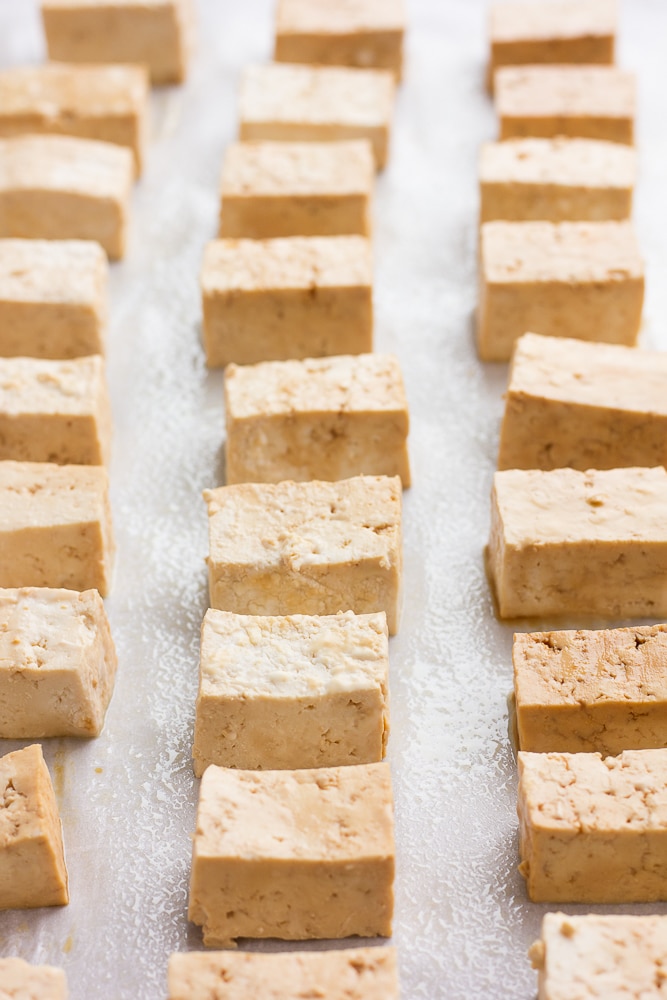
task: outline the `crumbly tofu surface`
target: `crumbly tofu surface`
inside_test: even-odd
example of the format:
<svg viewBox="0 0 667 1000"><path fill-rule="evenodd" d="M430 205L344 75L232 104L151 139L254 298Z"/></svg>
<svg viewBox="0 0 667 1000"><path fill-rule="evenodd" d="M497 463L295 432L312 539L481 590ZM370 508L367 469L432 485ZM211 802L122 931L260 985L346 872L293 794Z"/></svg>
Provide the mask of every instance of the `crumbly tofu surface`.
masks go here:
<svg viewBox="0 0 667 1000"><path fill-rule="evenodd" d="M604 620L633 617L667 617L667 471L660 467L578 471L566 469L548 470L507 470L494 474L491 533L487 552L489 573L494 586L500 618L548 616L601 616Z"/></svg>
<svg viewBox="0 0 667 1000"><path fill-rule="evenodd" d="M667 747L667 624L604 630L559 631L515 634L513 645L514 684L519 748L531 752L599 752L603 754L617 754L626 749L646 749Z"/></svg>
<svg viewBox="0 0 667 1000"><path fill-rule="evenodd" d="M0 759L0 909L28 908L63 905L69 902L67 872L64 856L61 824L52 783L40 746L36 744L7 754Z"/></svg>
<svg viewBox="0 0 667 1000"><path fill-rule="evenodd" d="M603 757L596 753L559 753L539 754L518 752L519 782L518 810L520 833L521 873L525 879L530 900L539 902L624 903L667 900L667 872L664 861L667 838L667 749L626 750L619 755Z"/></svg>
<svg viewBox="0 0 667 1000"><path fill-rule="evenodd" d="M284 616L294 614L325 615L350 610L359 615L385 611L390 635L398 629L402 565L401 516L401 484L399 478L361 476L333 483L323 482L233 485L203 492L209 515L209 587L211 607L240 614Z"/></svg>
<svg viewBox="0 0 667 1000"><path fill-rule="evenodd" d="M97 590L77 591L42 588L0 589L0 737L4 739L33 739L58 736L93 737L101 732L107 707L112 694L117 665L117 656L103 603Z"/></svg>
<svg viewBox="0 0 667 1000"><path fill-rule="evenodd" d="M0 358L0 460L13 459L20 461L91 465L105 464L110 456L111 434L111 413L103 359L98 355L63 361L25 358Z"/></svg>
<svg viewBox="0 0 667 1000"><path fill-rule="evenodd" d="M375 173L374 154L369 140L359 140L352 142L278 142L232 143L226 148L221 179L221 210L219 235L223 237L261 239L292 236L370 235Z"/></svg>
<svg viewBox="0 0 667 1000"><path fill-rule="evenodd" d="M403 65L403 46L406 18L403 0L340 0L335 5L326 0L278 0L276 20L275 60L289 63L326 64L389 69L400 79Z"/></svg>
<svg viewBox="0 0 667 1000"><path fill-rule="evenodd" d="M79 241L0 239L0 356L7 357L72 358L104 353L107 316L108 261L104 250L96 241Z"/></svg>
<svg viewBox="0 0 667 1000"><path fill-rule="evenodd" d="M374 762L383 759L389 725L388 686L388 634L385 614L355 616L351 611L332 616L259 617L208 610L202 626L199 683L196 711L193 755L195 773L199 778L209 764L262 770L325 767Z"/></svg>
<svg viewBox="0 0 667 1000"><path fill-rule="evenodd" d="M541 939L532 944L529 954L534 968L538 970L539 1000L587 1000L594 997L604 997L608 1000L658 1000L664 994L665 968L667 961L667 918L663 915L608 915L592 914L572 916L561 913L548 913L542 920Z"/></svg>
<svg viewBox="0 0 667 1000"><path fill-rule="evenodd" d="M68 1000L68 994L66 978L63 970L50 966L35 966L28 964L22 958L0 958L0 1000Z"/></svg>
<svg viewBox="0 0 667 1000"><path fill-rule="evenodd" d="M104 141L128 147L134 152L136 171L140 173L147 139L148 79L144 66L88 66L72 64L46 63L36 67L13 67L0 72L0 136L10 136L24 134L59 134Z"/></svg>
<svg viewBox="0 0 667 1000"><path fill-rule="evenodd" d="M191 52L194 23L193 0L41 0L41 10L48 51L49 59L75 63L132 63L146 66L153 84L177 83L184 81Z"/></svg>
<svg viewBox="0 0 667 1000"><path fill-rule="evenodd" d="M500 139L528 136L546 137L567 136L604 140L631 145L634 141L634 122L636 110L636 82L634 74L609 66L536 66L501 67L495 74L495 103L500 122Z"/></svg>
<svg viewBox="0 0 667 1000"><path fill-rule="evenodd" d="M208 366L214 367L233 362L240 364L344 354L358 354L372 350L373 337L372 254L370 241L364 237L354 236L292 237L266 240L230 239L212 241L206 246L201 276L204 341ZM246 335L251 324L254 336Z"/></svg>
<svg viewBox="0 0 667 1000"><path fill-rule="evenodd" d="M399 994L396 954L392 947L367 947L313 952L260 953L256 952L203 952L175 953L170 958L168 976L169 1000L246 1000L250 997L261 997L265 1000L301 1000L309 995L334 1000L398 1000Z"/></svg>
<svg viewBox="0 0 667 1000"><path fill-rule="evenodd" d="M518 340L513 357L501 431L498 464L499 469L550 469L570 467L584 471L589 468L606 469L628 466L667 466L667 354L605 344L527 334Z"/></svg>
<svg viewBox="0 0 667 1000"><path fill-rule="evenodd" d="M2 461L0 465L0 588L49 587L77 590L96 589L105 597L110 586L114 549L108 493L108 477L105 467Z"/></svg>
<svg viewBox="0 0 667 1000"><path fill-rule="evenodd" d="M477 345L480 358L490 361L509 361L516 340L526 332L633 346L639 334L644 294L644 266L631 222L496 222L485 223L481 230L480 271L480 297L477 327Z"/></svg>
<svg viewBox="0 0 667 1000"><path fill-rule="evenodd" d="M394 74L385 70L295 65L271 63L246 67L242 74L240 97L240 138L246 141L339 141L365 139L372 143L377 169L386 166L395 92Z"/></svg>
<svg viewBox="0 0 667 1000"><path fill-rule="evenodd" d="M106 142L60 135L28 135L0 139L0 236L32 239L77 240L97 240L112 260L124 255L130 194L134 178L134 160L131 150Z"/></svg>
<svg viewBox="0 0 667 1000"><path fill-rule="evenodd" d="M300 939L387 936L391 935L394 867L393 803L389 766L383 762L346 767L283 771L254 771L209 767L202 778L194 839L188 918L203 927L204 945L227 947L238 937Z"/></svg>
<svg viewBox="0 0 667 1000"><path fill-rule="evenodd" d="M482 222L497 220L514 221L546 220L551 222L624 220L630 217L637 169L636 150L622 144L595 140L557 137L552 139L530 138L483 144L480 158L480 217Z"/></svg>
<svg viewBox="0 0 667 1000"><path fill-rule="evenodd" d="M325 480L345 479L361 474L400 476L404 487L411 485L407 441L410 420L399 362L393 355L367 354L298 361L271 362L245 367L230 365L225 372L226 456L226 483Z"/></svg>

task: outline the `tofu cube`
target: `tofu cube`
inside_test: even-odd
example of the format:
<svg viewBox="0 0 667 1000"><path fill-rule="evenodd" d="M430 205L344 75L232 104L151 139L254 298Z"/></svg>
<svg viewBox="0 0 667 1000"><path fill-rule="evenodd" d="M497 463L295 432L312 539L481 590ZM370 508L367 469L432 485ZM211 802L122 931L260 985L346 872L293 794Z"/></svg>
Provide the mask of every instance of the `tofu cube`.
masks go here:
<svg viewBox="0 0 667 1000"><path fill-rule="evenodd" d="M633 617L667 617L667 471L661 467L578 471L572 469L503 471L495 473L492 500L491 534L487 552L488 568L501 618L548 616L599 616L606 620Z"/></svg>
<svg viewBox="0 0 667 1000"><path fill-rule="evenodd" d="M108 494L108 479L105 467L2 461L0 465L0 588L49 587L77 590L96 589L105 597L110 587L114 550Z"/></svg>
<svg viewBox="0 0 667 1000"><path fill-rule="evenodd" d="M13 67L0 72L0 137L30 134L56 134L103 141L128 147L133 151L137 175L141 172L147 136L148 94L148 77L144 67L123 65L107 66L79 66L75 64L47 63L37 67Z"/></svg>
<svg viewBox="0 0 667 1000"><path fill-rule="evenodd" d="M33 966L19 958L0 958L0 980L4 995L3 1000L68 1000L67 982L64 971L50 966Z"/></svg>
<svg viewBox="0 0 667 1000"><path fill-rule="evenodd" d="M367 139L352 142L296 143L277 142L233 143L226 148L221 181L221 210L219 236L231 238L269 239L274 237L307 236L370 235L375 172L373 150Z"/></svg>
<svg viewBox="0 0 667 1000"><path fill-rule="evenodd" d="M373 339L372 258L370 241L361 236L297 237L268 240L216 240L207 244L201 275L204 341L208 366L214 367L234 362L239 364L343 354L358 354L372 350Z"/></svg>
<svg viewBox="0 0 667 1000"><path fill-rule="evenodd" d="M397 79L401 79L403 66L403 46L406 18L403 0L349 0L344 4L333 4L328 0L278 0L276 21L275 58L278 62L371 67L392 70Z"/></svg>
<svg viewBox="0 0 667 1000"><path fill-rule="evenodd" d="M667 466L667 354L634 348L527 334L517 341L512 363L501 431L498 464L499 469L549 469L570 467L584 471L590 468L603 470L627 466Z"/></svg>
<svg viewBox="0 0 667 1000"><path fill-rule="evenodd" d="M568 136L603 140L632 145L634 141L634 122L636 111L636 80L634 74L609 66L560 66L525 66L500 68L495 75L495 104L500 123L500 138Z"/></svg>
<svg viewBox="0 0 667 1000"><path fill-rule="evenodd" d="M644 296L644 268L632 225L628 222L518 222L488 222L481 227L480 296L477 327L477 345L480 358L487 361L509 361L516 340L526 332L633 346L639 334Z"/></svg>
<svg viewBox="0 0 667 1000"><path fill-rule="evenodd" d="M0 358L0 460L13 459L20 461L66 464L97 465L106 463L110 456L111 434L111 414L103 360L99 355L63 361L26 358Z"/></svg>
<svg viewBox="0 0 667 1000"><path fill-rule="evenodd" d="M76 0L41 0L41 10L48 51L49 59L75 63L132 63L146 65L153 84L181 83L185 77L192 45L193 19L193 0Z"/></svg>
<svg viewBox="0 0 667 1000"><path fill-rule="evenodd" d="M366 947L312 952L291 952L270 953L233 951L176 953L169 959L168 980L169 1000L246 1000L250 997L270 997L274 1000L301 1000L308 995L335 1000L399 1000L398 976L395 950L390 947Z"/></svg>
<svg viewBox="0 0 667 1000"><path fill-rule="evenodd" d="M105 252L96 241L76 241L0 239L0 355L6 357L31 357L65 359L104 353L107 306L108 261Z"/></svg>
<svg viewBox="0 0 667 1000"><path fill-rule="evenodd" d="M329 358L274 362L242 367L230 365L225 372L226 456L226 483L348 479L358 474L400 476L404 487L411 485L407 443L409 420L407 403L398 359L390 355L367 354Z"/></svg>
<svg viewBox="0 0 667 1000"><path fill-rule="evenodd" d="M544 220L554 222L624 220L630 218L637 166L635 149L621 144L596 140L557 138L550 139L528 138L483 144L480 160L480 217L482 222L497 220L514 221Z"/></svg>
<svg viewBox="0 0 667 1000"><path fill-rule="evenodd" d="M372 144L377 168L382 170L387 161L395 88L394 76L391 72L383 70L274 64L248 66L243 72L240 95L240 138L245 141L331 141L368 140Z"/></svg>
<svg viewBox="0 0 667 1000"><path fill-rule="evenodd" d="M355 616L352 612L331 616L258 617L208 610L202 624L200 666L193 753L195 775L200 777L208 765L268 770L325 767L374 762L383 759L388 732L388 638L385 614Z"/></svg>
<svg viewBox="0 0 667 1000"><path fill-rule="evenodd" d="M63 905L69 902L67 871L64 856L61 824L53 787L40 745L32 745L0 757L0 909L29 908Z"/></svg>
<svg viewBox="0 0 667 1000"><path fill-rule="evenodd" d="M664 863L667 835L664 817L667 807L667 749L626 750L619 755L603 757L596 753L558 753L540 754L518 752L519 781L518 804L521 864L519 870L526 881L528 895L532 902L606 904L662 901L667 899L667 874Z"/></svg>
<svg viewBox="0 0 667 1000"><path fill-rule="evenodd" d="M401 530L401 484L399 478L361 476L333 483L321 482L233 485L203 492L209 515L209 590L211 607L240 614L284 616L294 614L327 615L349 610L359 615L385 611L390 636L398 629L402 563Z"/></svg>
<svg viewBox="0 0 667 1000"><path fill-rule="evenodd" d="M383 762L346 767L285 771L251 771L209 767L202 777L194 838L188 919L202 927L205 946L230 947L238 937L296 939L390 936L393 907L394 852L393 805L389 766Z"/></svg>
<svg viewBox="0 0 667 1000"><path fill-rule="evenodd" d="M519 748L539 753L553 752L617 754L626 749L646 749L667 747L667 624L593 631L515 633L513 645L514 684Z"/></svg>
<svg viewBox="0 0 667 1000"><path fill-rule="evenodd" d="M117 658L103 602L96 590L80 592L58 589L25 588L0 590L0 737L4 739L35 739L58 736L93 737L101 732L107 707L112 695L117 664Z"/></svg>

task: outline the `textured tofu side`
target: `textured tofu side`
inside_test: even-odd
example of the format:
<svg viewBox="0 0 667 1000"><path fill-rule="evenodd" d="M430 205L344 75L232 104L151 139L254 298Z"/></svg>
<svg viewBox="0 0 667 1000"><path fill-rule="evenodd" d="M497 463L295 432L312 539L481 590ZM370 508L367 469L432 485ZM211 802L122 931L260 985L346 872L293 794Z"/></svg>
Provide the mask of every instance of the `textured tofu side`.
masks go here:
<svg viewBox="0 0 667 1000"><path fill-rule="evenodd" d="M65 971L51 966L33 966L19 958L0 958L0 981L3 1000L68 1000L68 992Z"/></svg>

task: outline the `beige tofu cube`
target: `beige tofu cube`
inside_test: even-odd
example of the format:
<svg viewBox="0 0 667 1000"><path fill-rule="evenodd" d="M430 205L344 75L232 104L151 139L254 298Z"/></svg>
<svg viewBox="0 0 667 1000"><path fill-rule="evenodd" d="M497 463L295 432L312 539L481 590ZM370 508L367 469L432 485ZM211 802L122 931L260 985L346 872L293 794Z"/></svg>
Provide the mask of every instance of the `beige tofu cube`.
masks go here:
<svg viewBox="0 0 667 1000"><path fill-rule="evenodd" d="M0 759L0 909L30 908L68 904L69 899L67 871L64 856L61 824L53 787L40 745L36 744L7 754Z"/></svg>
<svg viewBox="0 0 667 1000"><path fill-rule="evenodd" d="M253 771L208 767L201 782L195 834L188 914L191 921L202 926L205 946L229 947L238 937L296 939L390 936L392 930L394 864L393 803L389 766L383 762L346 767L285 771Z"/></svg>
<svg viewBox="0 0 667 1000"><path fill-rule="evenodd" d="M0 590L0 737L4 739L35 739L57 736L93 737L100 734L113 689L117 665L117 657L103 603L97 590L79 592L59 589L26 588Z"/></svg>
<svg viewBox="0 0 667 1000"><path fill-rule="evenodd" d="M634 141L634 122L636 111L636 79L634 74L609 66L525 66L500 68L495 75L495 104L500 123L500 139L530 136L543 137L566 136L604 140L631 145Z"/></svg>
<svg viewBox="0 0 667 1000"><path fill-rule="evenodd" d="M181 83L185 77L192 46L193 20L193 0L41 0L41 11L49 58L72 63L132 63L146 65L153 84Z"/></svg>
<svg viewBox="0 0 667 1000"><path fill-rule="evenodd" d="M399 478L361 476L333 483L323 482L233 485L203 492L209 515L209 590L211 607L240 614L279 616L296 614L327 615L349 610L359 615L385 611L390 636L397 632L400 602L402 563L401 518L401 484Z"/></svg>
<svg viewBox="0 0 667 1000"><path fill-rule="evenodd" d="M404 0L339 0L334 5L328 0L278 0L276 22L275 59L280 62L371 67L392 70L397 79L401 79L403 66L403 47L406 19Z"/></svg>
<svg viewBox="0 0 667 1000"><path fill-rule="evenodd" d="M49 587L81 590L96 589L105 597L110 588L114 549L108 493L108 477L105 467L2 461L0 465L0 588Z"/></svg>
<svg viewBox="0 0 667 1000"><path fill-rule="evenodd" d="M130 195L134 177L133 155L130 150L110 143L67 136L44 135L40 136L19 136L0 140L0 237L16 237L32 239L97 240L112 260L124 256Z"/></svg>
<svg viewBox="0 0 667 1000"><path fill-rule="evenodd" d="M547 336L566 337L634 346L639 333L644 297L644 267L632 225L628 222L498 222L484 223L481 232L480 269L480 297L477 321L477 345L480 358L487 361L509 361L516 340L528 331Z"/></svg>
<svg viewBox="0 0 667 1000"><path fill-rule="evenodd" d="M90 241L76 241L0 239L0 355L6 357L24 356L61 359L104 353L107 316L108 261L105 252L98 243Z"/></svg>
<svg viewBox="0 0 667 1000"><path fill-rule="evenodd" d="M215 240L207 245L201 274L204 343L209 367L214 367L233 362L240 364L340 354L357 354L372 350L373 338L372 257L370 241L361 236L296 237L267 240ZM253 336L247 335L251 325Z"/></svg>
<svg viewBox="0 0 667 1000"><path fill-rule="evenodd" d="M396 84L392 72L384 70L275 64L247 66L242 75L240 97L240 138L245 141L331 141L368 140L372 143L377 169L386 166Z"/></svg>
<svg viewBox="0 0 667 1000"><path fill-rule="evenodd" d="M219 235L223 237L261 239L294 236L370 235L375 172L373 149L367 139L352 142L296 143L277 142L233 143L226 148L221 181L221 209Z"/></svg>
<svg viewBox="0 0 667 1000"><path fill-rule="evenodd" d="M667 749L626 750L619 755L603 757L597 753L558 753L540 754L518 752L519 783L518 804L521 868L529 897L534 902L571 902L597 904L667 901L667 872L664 862L667 838Z"/></svg>
<svg viewBox="0 0 667 1000"><path fill-rule="evenodd" d="M68 993L65 973L60 969L49 966L33 966L19 958L0 958L0 981L3 1000L68 1000Z"/></svg>
<svg viewBox="0 0 667 1000"><path fill-rule="evenodd" d="M554 222L623 220L630 217L636 174L636 152L632 148L616 143L585 139L556 138L550 139L528 138L483 144L480 158L480 218L482 222L497 220L516 221L544 220Z"/></svg>
<svg viewBox="0 0 667 1000"><path fill-rule="evenodd" d="M630 468L581 472L570 469L501 471L495 474L492 501L491 535L487 552L488 569L501 618L548 616L599 616L604 619L667 616L667 470L662 468Z"/></svg>
<svg viewBox="0 0 667 1000"><path fill-rule="evenodd" d="M400 476L404 487L411 485L407 441L409 418L399 360L390 355L367 354L363 355L266 363L244 367L230 365L225 372L226 456L226 483L349 479L358 474Z"/></svg>
<svg viewBox="0 0 667 1000"><path fill-rule="evenodd" d="M667 466L667 354L619 346L527 334L517 341L512 363L501 431L498 464L499 469L528 468L550 469L570 467L584 471L590 468L605 469L628 466Z"/></svg>
<svg viewBox="0 0 667 1000"><path fill-rule="evenodd" d="M99 355L63 361L26 358L0 358L0 460L13 459L20 461L91 465L104 464L110 458L111 435L111 414L103 360Z"/></svg>
<svg viewBox="0 0 667 1000"><path fill-rule="evenodd" d="M375 762L383 759L388 732L388 637L385 613L357 616L350 612L332 616L259 617L209 610L203 620L193 754L195 775L200 777L208 765L266 770L326 767Z"/></svg>
<svg viewBox="0 0 667 1000"><path fill-rule="evenodd" d="M47 63L37 67L15 67L0 72L0 137L29 134L59 134L109 142L128 147L133 151L137 174L141 171L147 137L148 79L145 68L140 66L81 66L74 64Z"/></svg>
<svg viewBox="0 0 667 1000"><path fill-rule="evenodd" d="M599 752L603 754L617 754L626 749L646 749L667 747L667 624L593 631L564 631L515 634L513 645L514 683L518 740L521 749L532 752Z"/></svg>
<svg viewBox="0 0 667 1000"><path fill-rule="evenodd" d="M250 997L261 997L266 1000L301 1000L309 995L330 1000L398 1000L399 994L396 954L392 947L367 947L313 952L291 952L270 953L234 951L174 953L169 960L168 980L169 1000L246 1000Z"/></svg>
<svg viewBox="0 0 667 1000"><path fill-rule="evenodd" d="M541 938L530 947L529 954L533 967L538 970L539 1000L572 1000L585 997L659 998L665 978L665 964L667 960L667 916L604 915L594 914L571 916L560 913L545 914L542 923Z"/></svg>

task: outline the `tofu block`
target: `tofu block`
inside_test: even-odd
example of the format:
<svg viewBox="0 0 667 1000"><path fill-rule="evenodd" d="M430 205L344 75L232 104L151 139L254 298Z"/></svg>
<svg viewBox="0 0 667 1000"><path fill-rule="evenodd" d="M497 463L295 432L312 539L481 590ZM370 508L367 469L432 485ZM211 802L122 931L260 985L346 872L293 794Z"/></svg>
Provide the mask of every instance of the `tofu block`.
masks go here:
<svg viewBox="0 0 667 1000"><path fill-rule="evenodd" d="M539 66L501 67L495 74L495 104L500 123L500 139L530 136L541 137L566 136L605 140L632 145L634 141L634 122L636 110L636 82L634 74L609 66Z"/></svg>
<svg viewBox="0 0 667 1000"><path fill-rule="evenodd" d="M560 913L545 914L542 922L541 939L533 944L529 952L533 967L538 970L539 1000L572 1000L576 998L597 997L659 1000L666 977L665 968L667 961L667 916L604 915L594 914L571 916Z"/></svg>
<svg viewBox="0 0 667 1000"><path fill-rule="evenodd" d="M0 909L29 908L62 905L69 903L67 870L64 857L61 824L53 787L40 745L36 744L7 754L0 758Z"/></svg>
<svg viewBox="0 0 667 1000"><path fill-rule="evenodd" d="M312 952L194 952L173 954L169 961L168 980L169 1000L246 1000L250 997L261 997L265 1000L301 1000L308 995L333 1000L399 1000L398 976L395 950L390 947L366 947Z"/></svg>
<svg viewBox="0 0 667 1000"><path fill-rule="evenodd" d="M403 46L406 18L403 0L348 0L334 4L327 0L278 0L274 57L278 62L351 66L392 70L397 79L401 79L403 66Z"/></svg>
<svg viewBox="0 0 667 1000"><path fill-rule="evenodd" d="M133 151L137 175L141 172L147 138L148 78L144 66L88 66L72 64L47 63L34 67L13 67L0 72L0 137L30 134L58 134L109 142L128 147Z"/></svg>
<svg viewBox="0 0 667 1000"><path fill-rule="evenodd" d="M105 252L96 241L75 241L0 239L0 355L6 357L26 356L43 358L68 359L87 355L104 353L107 316L107 296L108 264Z"/></svg>
<svg viewBox="0 0 667 1000"><path fill-rule="evenodd" d="M661 467L579 471L571 470L508 470L495 473L492 500L492 518L487 567L494 587L500 618L547 616L597 615L605 619L667 616L667 471Z"/></svg>
<svg viewBox="0 0 667 1000"><path fill-rule="evenodd" d="M639 333L644 295L644 268L632 225L628 222L518 222L487 222L481 228L480 291L477 331L477 345L480 358L487 361L509 361L516 340L525 332L634 346Z"/></svg>
<svg viewBox="0 0 667 1000"><path fill-rule="evenodd" d="M59 589L25 588L0 590L0 737L4 739L38 739L57 736L94 737L101 732L107 707L112 695L117 665L117 656L103 603L96 589L80 592Z"/></svg>
<svg viewBox="0 0 667 1000"><path fill-rule="evenodd" d="M103 360L99 355L63 361L26 358L0 358L0 460L13 459L20 461L91 465L105 464L110 456L111 434L111 413Z"/></svg>
<svg viewBox="0 0 667 1000"><path fill-rule="evenodd" d="M230 365L225 372L226 456L226 483L297 481L346 479L361 474L400 476L404 487L411 485L407 441L409 422L408 408L399 362L393 355L364 354L353 356L274 362L242 367Z"/></svg>
<svg viewBox="0 0 667 1000"><path fill-rule="evenodd" d="M499 469L526 468L550 469L570 467L584 471L590 468L603 470L627 466L667 466L667 354L619 346L527 334L517 341L512 363L501 431L498 464Z"/></svg>
<svg viewBox="0 0 667 1000"><path fill-rule="evenodd" d="M0 588L47 587L81 590L96 589L105 597L110 587L114 548L108 492L108 477L105 467L2 461L0 465Z"/></svg>
<svg viewBox="0 0 667 1000"><path fill-rule="evenodd" d="M49 59L75 63L132 63L145 65L153 84L179 83L185 78L192 45L193 21L193 0L41 0L41 10L48 51Z"/></svg>
<svg viewBox="0 0 667 1000"><path fill-rule="evenodd" d="M347 767L286 771L253 771L208 767L201 781L194 842L188 916L193 923L203 926L204 945L229 948L238 937L296 939L390 936L393 907L394 851L393 804L389 766L381 762Z"/></svg>
<svg viewBox="0 0 667 1000"><path fill-rule="evenodd" d="M617 754L626 749L667 748L667 625L659 625L592 631L558 631L515 634L513 645L514 684L519 748L538 753L556 752Z"/></svg>
<svg viewBox="0 0 667 1000"><path fill-rule="evenodd" d="M383 759L388 732L388 637L385 613L357 616L350 612L332 616L258 617L208 610L203 622L193 752L195 774L199 778L209 764L238 768L270 770L326 767L375 762Z"/></svg>
<svg viewBox="0 0 667 1000"><path fill-rule="evenodd" d="M331 141L368 140L373 148L377 170L386 166L395 92L395 81L392 73L388 70L273 64L247 66L242 75L240 97L240 138L245 141Z"/></svg>
<svg viewBox="0 0 667 1000"><path fill-rule="evenodd" d="M296 614L327 615L349 610L359 615L385 611L390 635L398 629L402 564L401 519L401 484L399 478L361 476L333 483L323 482L233 485L203 492L209 515L209 587L211 607L240 614L279 616Z"/></svg>
<svg viewBox="0 0 667 1000"><path fill-rule="evenodd" d="M203 303L203 333L208 366L215 367L235 362L239 364L343 354L357 354L373 350L372 252L369 240L361 236L296 237L266 240L218 240L210 242L205 250L201 279Z"/></svg>
<svg viewBox="0 0 667 1000"><path fill-rule="evenodd" d="M622 144L597 140L558 138L548 139L528 138L483 144L480 158L480 217L482 222L497 220L514 221L544 220L553 222L626 220L630 217L637 169L636 150Z"/></svg>
<svg viewBox="0 0 667 1000"><path fill-rule="evenodd" d="M124 256L130 193L134 177L134 164L132 151L110 143L72 137L51 135L35 136L29 135L0 139L0 237L15 237L31 239L94 240L100 243L111 260Z"/></svg>
<svg viewBox="0 0 667 1000"><path fill-rule="evenodd" d="M371 232L371 214L375 172L373 150L367 139L352 142L296 143L277 142L233 143L226 148L221 181L221 210L219 236L231 238L269 239L274 237L359 235L369 236Z"/></svg>
<svg viewBox="0 0 667 1000"><path fill-rule="evenodd" d="M521 864L519 870L525 879L529 898L534 902L619 903L650 902L667 900L667 866L664 861L667 844L667 749L626 750L618 756L603 757L597 753L540 753L518 752L519 781L518 802Z"/></svg>
<svg viewBox="0 0 667 1000"><path fill-rule="evenodd" d="M12 957L10 958L0 958L0 984L2 1000L69 1000L65 972L52 966L36 966L30 965L22 959Z"/></svg>

